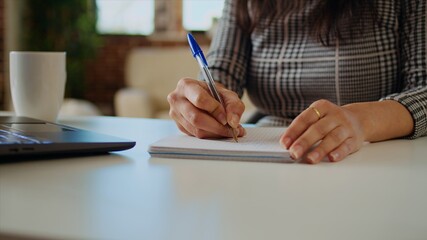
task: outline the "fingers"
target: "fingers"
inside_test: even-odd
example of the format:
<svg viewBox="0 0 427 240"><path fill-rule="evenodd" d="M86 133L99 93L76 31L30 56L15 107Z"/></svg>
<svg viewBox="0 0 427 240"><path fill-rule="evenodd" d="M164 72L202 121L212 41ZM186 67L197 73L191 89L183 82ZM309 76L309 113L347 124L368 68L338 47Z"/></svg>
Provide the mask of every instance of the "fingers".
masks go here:
<svg viewBox="0 0 427 240"><path fill-rule="evenodd" d="M174 118L177 126L182 132L188 135L193 136L200 138L215 138L220 137L219 134L206 131L199 128L194 127L191 123L187 121L181 116L182 117L176 117Z"/></svg>
<svg viewBox="0 0 427 240"><path fill-rule="evenodd" d="M285 146L288 150L289 149L294 141L306 131L306 130L320 119L319 115L321 114L318 108L309 107L294 119L286 132L282 137L281 140L281 144ZM321 131L324 124L321 127L320 125L318 131Z"/></svg>
<svg viewBox="0 0 427 240"><path fill-rule="evenodd" d="M307 162L314 164L315 164L321 161L326 155L330 153L335 149L340 146L342 145L344 146L341 148L344 148L345 144L343 145L343 144L344 142L348 140L350 136L348 132L344 127L341 126L334 129L329 133L326 136L319 144L319 145L312 150L307 156ZM348 150L347 153L343 157L347 156L350 152ZM344 151L341 151L341 154L344 154ZM347 150L347 149L342 149L343 150ZM334 159L336 158L335 156Z"/></svg>
<svg viewBox="0 0 427 240"><path fill-rule="evenodd" d="M194 136L201 138L205 138L215 136L229 137L229 132L228 128L220 123L210 115L207 112L201 111L189 102L184 100L183 102L175 106L173 111L170 112L171 117L190 133ZM205 132L216 133L214 134L209 134Z"/></svg>
<svg viewBox="0 0 427 240"><path fill-rule="evenodd" d="M336 122L332 121L331 122L329 118L325 118L320 120L314 124L308 126L308 127L293 143L290 147L291 154L294 159L298 159L302 157L305 152L322 139L329 134L331 134L337 126ZM301 128L297 128L298 131ZM322 157L325 155L321 156Z"/></svg>
<svg viewBox="0 0 427 240"><path fill-rule="evenodd" d="M228 127L226 130L227 135L220 136L216 133L211 132L198 128L195 127L188 122L186 121L182 118L179 118L182 120L178 121L175 121L177 126L183 133L203 139L208 138L212 138L225 137L232 138L233 134ZM236 128L236 129L238 133L238 137L243 137L246 133L245 129L240 125Z"/></svg>
<svg viewBox="0 0 427 240"><path fill-rule="evenodd" d="M299 159L303 157L309 163L316 164L326 157L331 161L340 161L348 155L356 151L361 147L363 140L363 132L360 124L357 119L356 115L348 111L343 108L325 100L321 100L314 103L300 114L292 123L280 139L281 144L285 146L290 152L292 158Z"/></svg>
<svg viewBox="0 0 427 240"><path fill-rule="evenodd" d="M227 122L230 126L234 128L238 127L242 115L245 109L244 103L241 100L236 93L227 89L223 88L220 92L223 98L224 103L226 108L227 116Z"/></svg>
<svg viewBox="0 0 427 240"><path fill-rule="evenodd" d="M227 118L224 109L219 102L214 99L209 92L205 84L197 80L189 79L183 79L178 82L177 90L184 93L184 97L200 110L203 110L211 114L216 120L224 125L227 123Z"/></svg>
<svg viewBox="0 0 427 240"><path fill-rule="evenodd" d="M227 115L224 107L212 97L205 83L191 79L181 79L178 84L176 89L168 95L168 100L170 107L169 115L174 119L179 129L186 134L202 138L232 137L233 133L226 124L228 119L233 122L239 136L243 136L246 132L239 123L241 114L243 113L244 107L237 95L233 92L223 88L218 89L223 98L228 103L227 107L231 113ZM234 114L238 115L238 119L229 116Z"/></svg>
<svg viewBox="0 0 427 240"><path fill-rule="evenodd" d="M354 138L348 138L339 146L330 153L328 155L329 161L333 162L337 162L342 160L347 156L356 151L360 148Z"/></svg>

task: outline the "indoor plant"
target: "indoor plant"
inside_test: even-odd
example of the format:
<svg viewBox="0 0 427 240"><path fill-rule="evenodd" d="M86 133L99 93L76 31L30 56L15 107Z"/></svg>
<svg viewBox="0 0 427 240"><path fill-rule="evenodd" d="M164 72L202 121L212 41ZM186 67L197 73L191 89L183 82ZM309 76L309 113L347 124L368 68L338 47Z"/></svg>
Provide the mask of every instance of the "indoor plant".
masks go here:
<svg viewBox="0 0 427 240"><path fill-rule="evenodd" d="M94 55L100 43L100 38L96 32L96 0L25 0L24 20L23 24L24 44L24 49L30 51L65 51L67 54L67 74L66 97L81 98L84 96L84 73L86 60Z"/></svg>

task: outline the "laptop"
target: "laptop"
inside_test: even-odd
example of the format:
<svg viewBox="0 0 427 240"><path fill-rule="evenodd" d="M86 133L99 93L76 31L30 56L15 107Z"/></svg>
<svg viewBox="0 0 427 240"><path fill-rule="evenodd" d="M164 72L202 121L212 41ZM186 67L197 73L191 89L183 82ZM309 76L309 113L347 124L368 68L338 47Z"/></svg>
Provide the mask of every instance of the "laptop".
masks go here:
<svg viewBox="0 0 427 240"><path fill-rule="evenodd" d="M4 156L12 157L15 156L31 156L58 155L81 154L92 154L107 153L113 151L119 151L129 149L135 146L135 142L128 140L76 128L68 126L31 118L25 117L9 116L0 116L0 162L6 160Z"/></svg>

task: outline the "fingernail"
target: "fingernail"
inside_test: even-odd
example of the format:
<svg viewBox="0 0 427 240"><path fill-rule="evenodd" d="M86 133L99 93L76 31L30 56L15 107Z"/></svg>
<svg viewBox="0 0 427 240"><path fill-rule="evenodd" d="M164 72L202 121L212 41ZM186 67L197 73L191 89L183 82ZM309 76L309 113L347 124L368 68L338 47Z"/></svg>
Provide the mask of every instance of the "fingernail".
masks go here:
<svg viewBox="0 0 427 240"><path fill-rule="evenodd" d="M320 154L316 151L314 151L312 152L307 155L307 159L311 162L314 163L318 162L318 160L320 156Z"/></svg>
<svg viewBox="0 0 427 240"><path fill-rule="evenodd" d="M237 114L232 114L232 115L231 119L229 123L233 128L237 128L238 127L240 118L239 117Z"/></svg>
<svg viewBox="0 0 427 240"><path fill-rule="evenodd" d="M287 148L285 149L289 149L290 143L291 143L291 139L289 137L285 137L282 142L282 144Z"/></svg>
<svg viewBox="0 0 427 240"><path fill-rule="evenodd" d="M290 150L290 152L294 157L295 159L299 159L302 155L303 150L301 146L299 145L295 145L297 146L293 146Z"/></svg>
<svg viewBox="0 0 427 240"><path fill-rule="evenodd" d="M226 125L227 123L226 117L225 114L221 113L218 115L218 119L222 125Z"/></svg>
<svg viewBox="0 0 427 240"><path fill-rule="evenodd" d="M339 153L337 152L333 152L330 154L332 161L337 161L339 158Z"/></svg>

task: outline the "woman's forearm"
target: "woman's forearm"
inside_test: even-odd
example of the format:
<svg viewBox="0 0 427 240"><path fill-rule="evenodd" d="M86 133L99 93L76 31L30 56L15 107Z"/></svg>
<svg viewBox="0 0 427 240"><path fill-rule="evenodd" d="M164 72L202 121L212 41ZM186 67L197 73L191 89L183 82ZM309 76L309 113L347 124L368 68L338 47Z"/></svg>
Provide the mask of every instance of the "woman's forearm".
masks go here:
<svg viewBox="0 0 427 240"><path fill-rule="evenodd" d="M373 142L402 137L409 135L413 132L414 126L413 120L410 113L403 105L396 101L390 100L384 100L386 101L356 103L345 105L344 108L356 114L363 127L365 141Z"/></svg>

